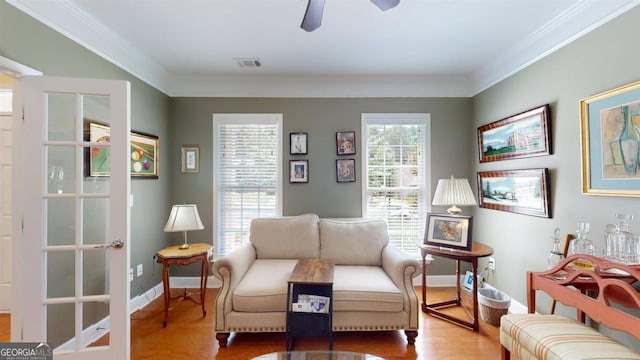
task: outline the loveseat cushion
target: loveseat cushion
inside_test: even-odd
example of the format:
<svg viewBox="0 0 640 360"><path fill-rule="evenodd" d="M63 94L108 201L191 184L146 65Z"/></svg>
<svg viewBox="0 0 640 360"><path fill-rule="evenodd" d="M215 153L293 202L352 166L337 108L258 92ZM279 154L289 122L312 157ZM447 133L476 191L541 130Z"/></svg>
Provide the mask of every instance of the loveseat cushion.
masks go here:
<svg viewBox="0 0 640 360"><path fill-rule="evenodd" d="M335 265L360 265L381 266L382 262L381 254L383 249L389 242L386 222L384 220L370 219L343 220L325 219L321 219L319 223L320 237L320 258L331 259L335 260Z"/></svg>
<svg viewBox="0 0 640 360"><path fill-rule="evenodd" d="M516 358L523 359L568 360L599 359L603 360L620 359L640 359L640 354L634 352L617 341L599 332L592 328L567 317L558 315L522 314L508 314L501 317L500 334L500 342Z"/></svg>
<svg viewBox="0 0 640 360"><path fill-rule="evenodd" d="M384 312L398 312L403 310L403 296L401 292L380 266L348 266L342 265L335 267L334 274L333 296L334 302L334 311L361 311Z"/></svg>
<svg viewBox="0 0 640 360"><path fill-rule="evenodd" d="M252 220L250 228L250 242L255 246L257 259L288 259L315 258L319 257L320 245L318 223L319 219L317 215L313 214L299 215L301 216L288 217L256 218Z"/></svg>
<svg viewBox="0 0 640 360"><path fill-rule="evenodd" d="M241 312L264 312L279 311L284 312L286 308L287 282L297 262L297 259L285 259L281 260L271 259L256 259L248 271L233 292L233 310Z"/></svg>

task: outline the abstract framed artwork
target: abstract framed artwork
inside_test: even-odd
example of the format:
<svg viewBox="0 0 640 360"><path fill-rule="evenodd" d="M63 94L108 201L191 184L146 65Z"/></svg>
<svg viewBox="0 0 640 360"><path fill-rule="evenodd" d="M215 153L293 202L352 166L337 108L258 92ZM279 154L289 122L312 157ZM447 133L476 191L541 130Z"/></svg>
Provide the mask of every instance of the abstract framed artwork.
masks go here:
<svg viewBox="0 0 640 360"><path fill-rule="evenodd" d="M159 140L157 136L139 132L132 131L130 135L130 156L131 176L135 178L158 179L158 158ZM110 176L110 150L109 146L100 146L100 143L110 143L110 127L103 124L92 122L88 122L88 132L87 141L97 144L88 149L86 160L86 169L85 174L89 177L103 177Z"/></svg>
<svg viewBox="0 0 640 360"><path fill-rule="evenodd" d="M640 196L640 165L638 156L640 149L640 80L599 94L580 100L581 136L582 194L589 195L623 196L636 197Z"/></svg>
<svg viewBox="0 0 640 360"><path fill-rule="evenodd" d="M549 104L543 105L480 127L477 129L479 162L488 162L536 156L551 155L550 133Z"/></svg>
<svg viewBox="0 0 640 360"><path fill-rule="evenodd" d="M308 160L289 160L289 183L309 183L309 164Z"/></svg>
<svg viewBox="0 0 640 360"><path fill-rule="evenodd" d="M550 210L550 205L549 176L547 167L538 169L511 170L501 171L486 171L477 173L479 206L484 208L535 216L549 218L551 217Z"/></svg>
<svg viewBox="0 0 640 360"><path fill-rule="evenodd" d="M472 247L472 216L445 214L440 214L428 213L427 218L426 229L425 233L424 244L428 245L469 251Z"/></svg>

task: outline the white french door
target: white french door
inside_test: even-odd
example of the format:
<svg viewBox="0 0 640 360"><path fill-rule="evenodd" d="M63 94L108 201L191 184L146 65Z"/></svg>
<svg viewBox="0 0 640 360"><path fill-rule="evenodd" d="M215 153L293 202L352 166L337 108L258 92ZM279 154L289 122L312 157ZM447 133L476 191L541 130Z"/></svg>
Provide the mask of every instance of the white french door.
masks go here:
<svg viewBox="0 0 640 360"><path fill-rule="evenodd" d="M17 83L24 108L24 120L18 127L20 144L15 144L14 157L19 203L14 214L14 229L23 227L15 242L20 244L20 267L18 319L21 323L21 342L46 342L54 351L54 358L58 360L85 359L130 359L130 333L127 307L130 292L128 279L130 228L130 169L129 164L130 142L130 84L125 81L40 77L26 77ZM108 126L109 133L99 139L90 138L87 125L89 121ZM99 169L111 176L92 176Z"/></svg>

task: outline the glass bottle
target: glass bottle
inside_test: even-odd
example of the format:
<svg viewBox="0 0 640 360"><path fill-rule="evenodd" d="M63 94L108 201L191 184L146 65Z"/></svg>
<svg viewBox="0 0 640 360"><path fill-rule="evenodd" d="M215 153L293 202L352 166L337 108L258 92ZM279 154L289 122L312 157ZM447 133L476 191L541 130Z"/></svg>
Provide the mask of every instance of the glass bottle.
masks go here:
<svg viewBox="0 0 640 360"><path fill-rule="evenodd" d="M638 148L639 150L638 140L633 133L633 125L631 117L629 113L629 106L624 105L621 109L623 121L623 128L618 140L625 172L628 175L636 175L638 162Z"/></svg>
<svg viewBox="0 0 640 360"><path fill-rule="evenodd" d="M552 249L549 254L548 259L547 269L550 269L558 265L564 258L564 256L559 247L560 237L560 228L555 228L554 232L552 237L553 245Z"/></svg>
<svg viewBox="0 0 640 360"><path fill-rule="evenodd" d="M572 240L568 252L569 255L582 254L591 255L591 256L595 255L595 248L593 242L587 238L590 228L590 223L586 222L578 222L577 231L576 229L577 238ZM577 269L588 270L594 270L594 264L590 261L586 259L577 259L572 264L573 267Z"/></svg>
<svg viewBox="0 0 640 360"><path fill-rule="evenodd" d="M629 245L634 243L634 235L629 230L630 221L633 220L633 215L620 213L616 213L617 224L611 224L605 225L605 247L603 254L606 260L619 262L623 263L628 262L629 252Z"/></svg>

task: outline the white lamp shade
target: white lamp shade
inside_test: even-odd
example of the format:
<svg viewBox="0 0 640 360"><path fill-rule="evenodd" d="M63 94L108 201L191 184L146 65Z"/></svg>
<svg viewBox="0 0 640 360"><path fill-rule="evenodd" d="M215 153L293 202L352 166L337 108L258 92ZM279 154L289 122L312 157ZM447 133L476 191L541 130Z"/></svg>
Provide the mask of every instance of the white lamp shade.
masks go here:
<svg viewBox="0 0 640 360"><path fill-rule="evenodd" d="M469 183L466 178L455 179L452 175L450 179L439 179L433 199L432 205L455 205L468 206L477 204Z"/></svg>
<svg viewBox="0 0 640 360"><path fill-rule="evenodd" d="M185 204L181 205L173 205L172 209L164 229L165 232L175 232L197 230L202 230L204 227L199 215L197 205L193 204Z"/></svg>

